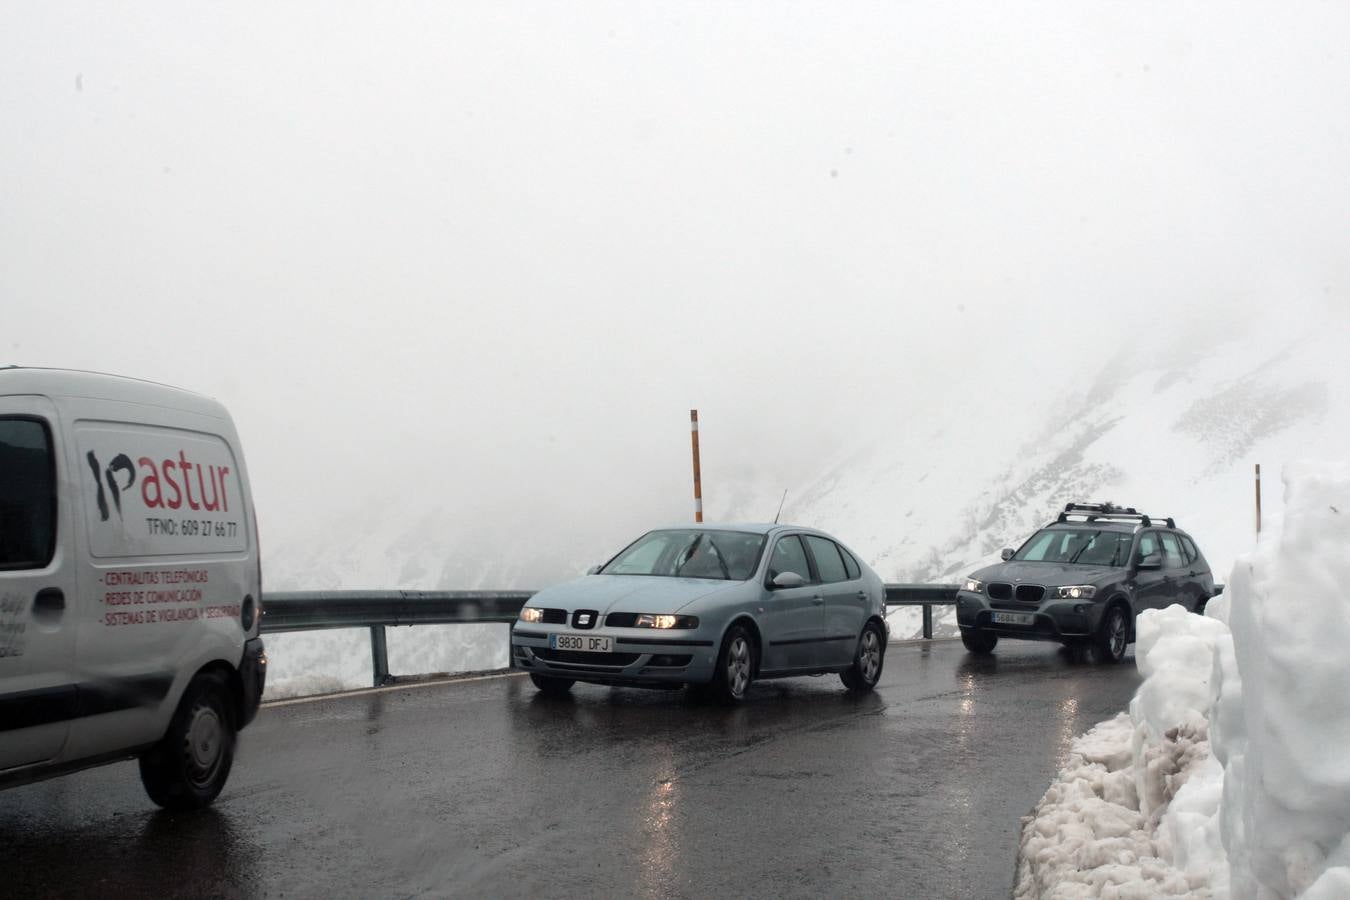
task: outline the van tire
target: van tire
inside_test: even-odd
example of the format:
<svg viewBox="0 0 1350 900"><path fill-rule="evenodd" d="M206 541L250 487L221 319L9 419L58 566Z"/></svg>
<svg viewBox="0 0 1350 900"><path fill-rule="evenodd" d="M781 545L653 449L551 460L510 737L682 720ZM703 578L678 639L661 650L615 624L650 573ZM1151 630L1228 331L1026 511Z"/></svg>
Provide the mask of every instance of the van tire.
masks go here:
<svg viewBox="0 0 1350 900"><path fill-rule="evenodd" d="M237 734L227 680L221 672L209 671L196 675L189 684L163 738L139 758L139 765L142 782L151 800L163 808L176 811L189 811L206 807L217 797L226 782L232 766Z"/></svg>

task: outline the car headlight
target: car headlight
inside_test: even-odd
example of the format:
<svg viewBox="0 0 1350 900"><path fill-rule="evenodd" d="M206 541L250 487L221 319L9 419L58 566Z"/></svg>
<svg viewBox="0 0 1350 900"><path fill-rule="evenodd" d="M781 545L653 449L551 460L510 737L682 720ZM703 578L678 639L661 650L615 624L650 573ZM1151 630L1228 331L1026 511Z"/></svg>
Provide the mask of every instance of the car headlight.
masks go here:
<svg viewBox="0 0 1350 900"><path fill-rule="evenodd" d="M542 608L523 607L520 612L519 617L521 621L532 623L537 623L542 621L544 616L544 612Z"/></svg>
<svg viewBox="0 0 1350 900"><path fill-rule="evenodd" d="M635 623L635 627L641 627L663 629L692 629L698 627L698 617L660 614L638 614Z"/></svg>
<svg viewBox="0 0 1350 900"><path fill-rule="evenodd" d="M1056 596L1060 599L1090 599L1095 595L1096 587L1092 585L1070 585L1056 588Z"/></svg>
<svg viewBox="0 0 1350 900"><path fill-rule="evenodd" d="M969 592L982 593L984 585L982 581L972 578L967 578L964 583L963 589Z"/></svg>

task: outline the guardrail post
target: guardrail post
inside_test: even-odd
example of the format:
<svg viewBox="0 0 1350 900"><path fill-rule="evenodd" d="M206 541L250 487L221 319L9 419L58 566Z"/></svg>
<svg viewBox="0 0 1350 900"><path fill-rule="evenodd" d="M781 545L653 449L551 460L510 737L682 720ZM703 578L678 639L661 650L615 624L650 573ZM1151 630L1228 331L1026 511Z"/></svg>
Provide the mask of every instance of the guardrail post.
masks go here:
<svg viewBox="0 0 1350 900"><path fill-rule="evenodd" d="M392 680L389 673L385 626L381 625L370 626L373 672L373 684L377 687L387 684Z"/></svg>
<svg viewBox="0 0 1350 900"><path fill-rule="evenodd" d="M922 628L923 638L931 640L933 637L933 616L932 605L925 603L922 608Z"/></svg>

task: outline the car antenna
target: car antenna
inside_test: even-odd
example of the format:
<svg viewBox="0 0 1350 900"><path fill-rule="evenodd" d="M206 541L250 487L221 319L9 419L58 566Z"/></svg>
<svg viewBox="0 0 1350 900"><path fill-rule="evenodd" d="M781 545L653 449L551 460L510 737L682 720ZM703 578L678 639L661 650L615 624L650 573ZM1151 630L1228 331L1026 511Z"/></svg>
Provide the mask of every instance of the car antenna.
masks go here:
<svg viewBox="0 0 1350 900"><path fill-rule="evenodd" d="M788 492L786 488L780 501L780 505L774 519L774 524L778 524L781 513Z"/></svg>

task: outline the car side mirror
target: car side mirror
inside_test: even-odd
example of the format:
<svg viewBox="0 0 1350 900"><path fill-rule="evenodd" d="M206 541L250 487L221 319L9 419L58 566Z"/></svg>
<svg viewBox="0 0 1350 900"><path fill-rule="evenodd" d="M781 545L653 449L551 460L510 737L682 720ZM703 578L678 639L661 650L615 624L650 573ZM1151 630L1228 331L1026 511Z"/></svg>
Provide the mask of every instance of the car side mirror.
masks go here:
<svg viewBox="0 0 1350 900"><path fill-rule="evenodd" d="M799 587L805 584L805 579L800 575L794 572L788 571L777 574L770 582L771 588L776 589L785 589Z"/></svg>
<svg viewBox="0 0 1350 900"><path fill-rule="evenodd" d="M1003 561L1007 561L1011 559L1015 554L1015 550L1011 548L1004 548L1001 552L1001 558Z"/></svg>
<svg viewBox="0 0 1350 900"><path fill-rule="evenodd" d="M599 573L603 567L602 565L598 564L592 566L586 570L586 575L594 575Z"/></svg>
<svg viewBox="0 0 1350 900"><path fill-rule="evenodd" d="M1156 552L1143 557L1139 562L1137 568L1141 570L1160 570L1162 567L1162 557L1161 553Z"/></svg>

